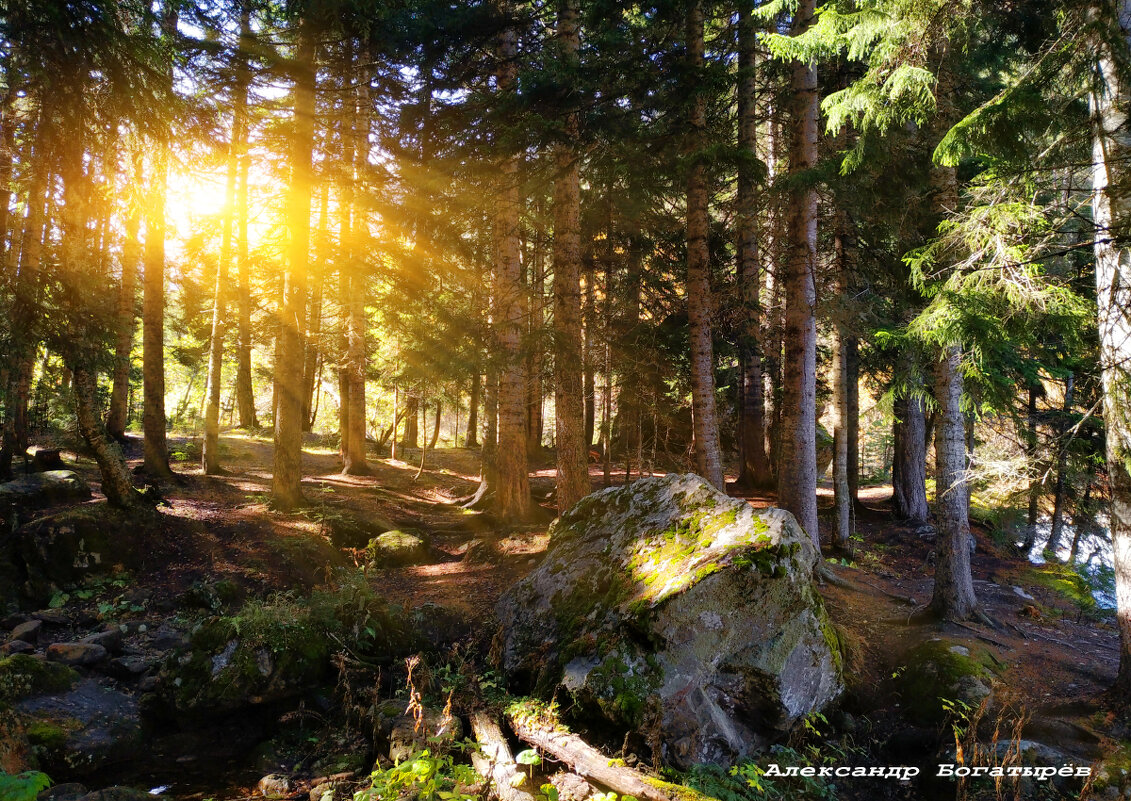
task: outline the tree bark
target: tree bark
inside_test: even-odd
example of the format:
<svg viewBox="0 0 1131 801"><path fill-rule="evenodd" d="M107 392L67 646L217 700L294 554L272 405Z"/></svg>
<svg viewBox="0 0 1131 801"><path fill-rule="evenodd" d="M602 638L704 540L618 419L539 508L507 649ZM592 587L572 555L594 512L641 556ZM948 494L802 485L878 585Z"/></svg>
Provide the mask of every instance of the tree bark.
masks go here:
<svg viewBox="0 0 1131 801"><path fill-rule="evenodd" d="M101 475L101 489L110 505L121 508L140 508L145 506L144 497L134 487L121 450L108 436L98 417L97 402L96 376L90 368L76 364L72 369L72 386L75 400L76 416L80 433L84 441L94 454Z"/></svg>
<svg viewBox="0 0 1131 801"><path fill-rule="evenodd" d="M928 520L930 513L926 492L926 423L920 391L911 390L897 401L895 425L897 429L893 463L893 510L896 517L902 520L923 523Z"/></svg>
<svg viewBox="0 0 1131 801"><path fill-rule="evenodd" d="M348 445L345 455L343 473L366 476L371 473L366 457L366 379L367 355L365 335L366 323L365 308L366 280L358 265L364 249L350 245L349 251L349 298L347 368L349 375L347 399L349 410L345 434ZM369 162L369 140L370 108L368 53L363 50L357 83L355 106L352 124L353 153L355 161L351 167L354 180L361 179ZM356 241L368 234L368 224L363 212L357 209L352 232Z"/></svg>
<svg viewBox="0 0 1131 801"><path fill-rule="evenodd" d="M131 203L126 215L122 248L114 367L112 379L112 390L106 424L107 433L114 439L123 441L129 414L131 356L136 326L138 269L141 255L139 203ZM142 183L140 156L134 160L134 179L138 184Z"/></svg>
<svg viewBox="0 0 1131 801"><path fill-rule="evenodd" d="M760 244L758 234L760 193L754 161L757 157L757 32L759 26L753 15L753 8L748 6L741 11L738 32L739 61L738 110L738 144L744 158L738 170L736 256L744 316L739 358L742 371L740 429L738 437L740 454L740 472L737 483L745 488L768 488L772 483L772 472L765 445L765 392L762 358L762 345Z"/></svg>
<svg viewBox="0 0 1131 801"><path fill-rule="evenodd" d="M1116 585L1117 621L1120 634L1120 664L1114 690L1124 704L1131 695L1131 249L1126 235L1131 228L1131 131L1128 115L1131 108L1131 87L1121 71L1131 45L1131 0L1119 0L1114 4L1097 3L1092 10L1105 34L1094 48L1098 63L1095 85L1091 98L1093 149L1093 220L1097 230L1094 248L1101 363L1103 379L1107 466L1111 500L1110 520Z"/></svg>
<svg viewBox="0 0 1131 801"><path fill-rule="evenodd" d="M554 299L555 442L557 463L556 498L559 512L565 511L591 491L588 470L588 442L584 440L586 429L580 283L581 261L580 228L580 175L576 140L579 134L579 116L576 108L571 108L564 119L564 136L555 153L557 172L554 189L553 293ZM559 0L557 36L565 69L577 69L579 45L579 0Z"/></svg>
<svg viewBox="0 0 1131 801"><path fill-rule="evenodd" d="M211 334L202 456L203 472L208 475L215 475L222 472L219 453L219 426L224 350L224 341L227 331L226 295L228 278L228 270L231 259L236 186L238 177L237 148L242 135L240 129L244 121L236 114L233 121L227 168L224 215L222 224L221 245L214 289L214 304Z"/></svg>
<svg viewBox="0 0 1131 801"><path fill-rule="evenodd" d="M316 77L317 40L310 19L299 20L294 82L294 128L291 144L291 173L287 201L287 223L289 238L286 250L284 298L280 313L281 322L279 360L275 367L277 405L272 496L276 508L288 512L304 502L301 486L302 466L302 395L303 333L309 248Z"/></svg>
<svg viewBox="0 0 1131 801"><path fill-rule="evenodd" d="M495 499L496 511L502 521L520 521L529 518L531 502L529 485L525 417L525 373L520 351L525 307L523 296L519 232L520 198L517 154L506 154L500 168L500 189L495 218L495 233L497 242L495 279L498 340L501 359L498 395L498 441L497 458L498 482ZM518 37L514 22L511 0L499 0L500 11L506 19L498 44L497 92L504 98L517 90Z"/></svg>
<svg viewBox="0 0 1131 801"><path fill-rule="evenodd" d="M479 408L481 400L482 374L476 370L471 379L471 385L469 393L469 414L467 424L467 431L465 447L470 448L479 448L478 436L479 420Z"/></svg>
<svg viewBox="0 0 1131 801"><path fill-rule="evenodd" d="M150 194L147 202L143 294L143 400L144 468L149 474L160 477L171 477L166 439L165 387L164 361L165 261L166 216L165 211L169 151L168 145L159 144L155 153L150 182ZM174 6L165 3L162 22L163 33L170 37L176 29L178 14ZM173 79L171 62L165 79L170 85Z"/></svg>
<svg viewBox="0 0 1131 801"><path fill-rule="evenodd" d="M503 801L534 801L534 796L521 788L521 783L526 780L514 759L509 744L498 723L484 711L480 710L471 713L469 717L473 733L479 748L470 752L472 763L478 773L490 783L489 788L492 795Z"/></svg>
<svg viewBox="0 0 1131 801"><path fill-rule="evenodd" d="M1074 400L1074 375L1069 373L1065 381L1064 399L1061 418L1058 422L1056 445L1057 449L1056 474L1054 489L1054 506L1051 520L1049 548L1054 554L1059 550L1063 537L1063 526L1065 502L1068 443L1065 439L1068 428L1068 422Z"/></svg>
<svg viewBox="0 0 1131 801"><path fill-rule="evenodd" d="M816 355L815 288L817 221L817 194L815 188L800 180L800 175L815 166L817 158L817 126L818 106L817 75L814 65L796 61L792 63L791 94L793 109L789 166L790 180L796 184L789 192L787 229L788 251L785 282L784 379L782 406L781 457L778 480L779 504L792 513L818 547L820 542L816 501ZM792 34L798 36L811 26L815 11L815 0L800 0L794 15Z"/></svg>
<svg viewBox="0 0 1131 801"><path fill-rule="evenodd" d="M558 727L540 725L536 721L513 715L508 719L517 737L570 766L577 774L590 781L608 787L622 795L629 795L645 801L675 801L679 796L674 787L670 790L666 789L661 782L651 782L638 772L613 761L575 735Z"/></svg>
<svg viewBox="0 0 1131 801"><path fill-rule="evenodd" d="M718 489L725 490L716 408L709 253L708 248L708 193L706 167L701 151L705 145L706 100L699 76L704 66L703 6L701 0L693 0L686 16L686 41L690 74L694 84L686 88L692 93L689 120L688 154L691 160L687 182L687 296L690 342L691 382L696 464L699 474Z"/></svg>
<svg viewBox="0 0 1131 801"><path fill-rule="evenodd" d="M959 346L948 346L937 368L937 396L939 407L936 423L936 514L938 523L934 585L930 609L944 620L966 620L973 614L977 605L972 581L968 540L970 533L968 515L969 496L966 475L967 461L964 416L960 405L962 395L961 350Z"/></svg>
<svg viewBox="0 0 1131 801"><path fill-rule="evenodd" d="M250 2L241 0L240 42L236 70L236 90L234 94L235 115L244 122L240 126L240 137L236 144L237 159L239 164L239 179L236 200L237 226L236 237L237 241L236 252L239 291L238 296L238 334L236 392L240 426L246 429L258 428L251 368L251 310L253 300L251 296L248 228L250 155L248 151L248 120L247 111L250 74L248 55L253 44L250 20Z"/></svg>

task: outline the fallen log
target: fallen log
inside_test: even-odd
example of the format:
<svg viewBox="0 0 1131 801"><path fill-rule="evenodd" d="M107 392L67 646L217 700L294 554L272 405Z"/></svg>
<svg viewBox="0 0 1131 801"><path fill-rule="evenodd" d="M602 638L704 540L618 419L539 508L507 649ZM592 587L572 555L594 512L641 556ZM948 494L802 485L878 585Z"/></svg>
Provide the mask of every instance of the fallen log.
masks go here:
<svg viewBox="0 0 1131 801"><path fill-rule="evenodd" d="M472 730L479 745L479 751L472 751L471 758L475 770L488 781L496 796L503 801L534 801L533 796L519 786L525 781L525 776L519 769L508 744L497 722L485 712L480 711L471 713L470 720Z"/></svg>
<svg viewBox="0 0 1131 801"><path fill-rule="evenodd" d="M665 782L649 778L637 771L611 760L577 736L557 726L519 714L508 714L508 720L512 729L518 738L548 754L556 760L567 765L576 773L586 779L609 788L621 795L633 796L640 801L680 801L681 795Z"/></svg>

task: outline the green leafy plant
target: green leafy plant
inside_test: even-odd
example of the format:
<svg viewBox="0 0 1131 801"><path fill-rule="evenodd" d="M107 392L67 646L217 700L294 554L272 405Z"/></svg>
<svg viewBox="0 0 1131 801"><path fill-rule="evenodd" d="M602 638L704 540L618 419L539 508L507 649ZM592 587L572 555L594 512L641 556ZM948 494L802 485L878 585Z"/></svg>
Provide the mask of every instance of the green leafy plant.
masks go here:
<svg viewBox="0 0 1131 801"><path fill-rule="evenodd" d="M28 771L13 775L0 771L0 801L35 801L38 793L47 788L53 783L46 774L36 771Z"/></svg>
<svg viewBox="0 0 1131 801"><path fill-rule="evenodd" d="M445 754L433 755L431 751L426 749L388 769L375 771L371 778L371 786L354 794L354 801L392 801L396 799L410 797L423 801L474 801L478 797L472 790L480 780L473 768L468 765L455 763L451 755Z"/></svg>

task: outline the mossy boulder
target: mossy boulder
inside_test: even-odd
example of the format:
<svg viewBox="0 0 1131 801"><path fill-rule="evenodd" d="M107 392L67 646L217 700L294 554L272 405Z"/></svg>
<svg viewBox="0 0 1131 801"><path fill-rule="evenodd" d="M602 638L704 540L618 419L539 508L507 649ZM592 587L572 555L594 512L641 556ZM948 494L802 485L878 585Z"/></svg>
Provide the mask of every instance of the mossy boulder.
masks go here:
<svg viewBox="0 0 1131 801"><path fill-rule="evenodd" d="M104 769L110 765L135 759L142 742L141 712L137 698L92 679L83 679L66 692L27 698L14 705L14 712L25 720L26 736L43 770L53 777L64 779L86 776Z"/></svg>
<svg viewBox="0 0 1131 801"><path fill-rule="evenodd" d="M179 715L201 718L228 713L242 708L296 697L317 686L328 673L330 653L325 636L308 631L303 619L291 621L281 620L253 631L241 631L238 618L214 618L203 623L193 635L185 653L171 657L162 676L162 693L169 706Z"/></svg>
<svg viewBox="0 0 1131 801"><path fill-rule="evenodd" d="M430 548L428 542L420 533L400 530L391 530L370 539L366 549L370 564L379 568L401 567L428 563L432 561Z"/></svg>
<svg viewBox="0 0 1131 801"><path fill-rule="evenodd" d="M78 673L71 668L59 663L45 661L42 657L26 654L16 654L0 660L0 708L28 697L69 691L79 679Z"/></svg>
<svg viewBox="0 0 1131 801"><path fill-rule="evenodd" d="M663 759L679 768L700 762L731 763L790 731L803 717L828 705L843 691L841 649L812 578L819 554L791 515L779 509L755 511L745 502L730 498L695 475L668 475L592 494L569 510L551 526L549 549L542 565L500 599L497 609L503 628L503 664L513 682L544 695L563 687L580 707L594 712L616 727L659 736Z"/></svg>
<svg viewBox="0 0 1131 801"><path fill-rule="evenodd" d="M57 589L79 585L92 576L109 574L119 566L129 569L138 569L143 551L141 544L152 539L151 535L159 524L160 517L154 512L141 514L115 509L107 504L85 504L37 519L19 527L13 535L13 561L24 578L23 594L32 604L44 604Z"/></svg>
<svg viewBox="0 0 1131 801"><path fill-rule="evenodd" d="M986 650L948 639L934 638L921 643L908 653L905 664L897 674L896 683L902 698L904 712L909 719L922 725L938 725L946 722L952 711L960 712L966 707L975 708L991 694L992 670L993 661Z"/></svg>
<svg viewBox="0 0 1131 801"><path fill-rule="evenodd" d="M91 497L91 491L86 481L73 471L62 469L30 474L18 479L0 484L0 510L16 506L39 507L70 500L82 500Z"/></svg>

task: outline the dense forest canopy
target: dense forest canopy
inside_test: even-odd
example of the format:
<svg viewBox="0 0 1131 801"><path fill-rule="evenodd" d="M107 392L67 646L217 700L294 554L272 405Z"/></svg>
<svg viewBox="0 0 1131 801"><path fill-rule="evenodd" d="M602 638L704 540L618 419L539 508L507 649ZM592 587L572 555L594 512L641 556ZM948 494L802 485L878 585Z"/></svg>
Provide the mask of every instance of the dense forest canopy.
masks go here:
<svg viewBox="0 0 1131 801"><path fill-rule="evenodd" d="M167 439L186 432L205 475L229 471L220 437L237 430L272 440L272 508L286 514L311 502L302 467L303 444L338 448L343 474L368 476L373 459L425 460L435 447L481 448L480 488L465 501L507 527L539 519L542 503L563 513L592 491L593 463L604 486L662 472L695 472L721 490L771 492L819 548L851 555L862 485L891 483L893 515L937 529L932 600L924 614L950 620L985 619L971 576L970 518L987 519L1026 555L1035 546L1112 581L1122 647L1117 692L1131 696L1131 4L1122 0L1005 2L918 0L664 0L653 5L595 0L444 2L437 0L0 0L0 478L23 474L39 436L71 437L96 459L108 503L125 509L151 507L188 461ZM530 473L553 465L553 497L532 496ZM142 435L140 478L129 470L120 447ZM818 515L818 486L828 472L835 501L832 515ZM1089 536L1103 543L1104 558L1083 551Z"/></svg>

